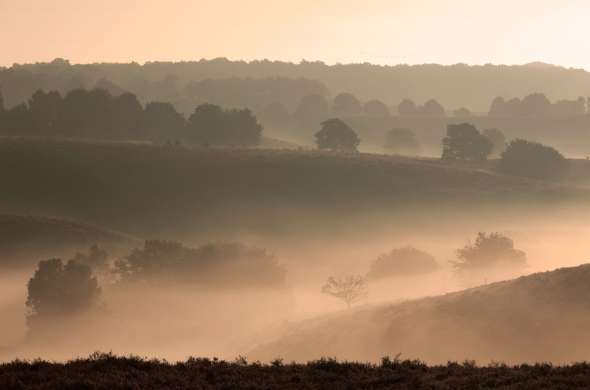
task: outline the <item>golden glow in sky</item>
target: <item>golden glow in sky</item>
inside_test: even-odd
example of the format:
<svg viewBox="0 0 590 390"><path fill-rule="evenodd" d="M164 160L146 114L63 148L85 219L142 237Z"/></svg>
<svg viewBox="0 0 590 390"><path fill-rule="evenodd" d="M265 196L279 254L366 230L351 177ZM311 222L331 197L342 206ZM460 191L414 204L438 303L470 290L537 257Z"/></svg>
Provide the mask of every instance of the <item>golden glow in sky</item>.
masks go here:
<svg viewBox="0 0 590 390"><path fill-rule="evenodd" d="M590 28L587 20L590 15L590 0L367 0L361 1L337 0L219 0L213 1L195 0L0 0L0 64L47 61L60 56L74 62L121 62L157 60L197 60L203 58L226 57L233 59L321 60L328 63L369 62L384 64L409 63L501 63L510 64L540 61L574 67L590 68Z"/></svg>

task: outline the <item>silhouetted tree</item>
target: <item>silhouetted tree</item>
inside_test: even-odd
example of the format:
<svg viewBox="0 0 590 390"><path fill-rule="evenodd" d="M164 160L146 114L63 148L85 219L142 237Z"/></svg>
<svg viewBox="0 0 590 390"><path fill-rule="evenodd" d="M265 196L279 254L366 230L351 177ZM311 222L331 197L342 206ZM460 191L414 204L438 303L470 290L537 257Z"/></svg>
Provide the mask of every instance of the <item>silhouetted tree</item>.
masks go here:
<svg viewBox="0 0 590 390"><path fill-rule="evenodd" d="M203 144L214 145L249 146L254 146L259 144L262 130L263 129L249 109L237 110L224 110L218 106L210 104L204 104L197 107L188 120L188 136L191 141Z"/></svg>
<svg viewBox="0 0 590 390"><path fill-rule="evenodd" d="M447 126L447 135L443 140L443 149L442 160L449 161L480 162L485 160L492 151L493 145L489 139L481 134L473 125L465 123L463 124L452 124Z"/></svg>
<svg viewBox="0 0 590 390"><path fill-rule="evenodd" d="M453 262L454 267L459 271L479 271L494 268L502 268L515 269L526 267L526 254L522 251L514 248L514 244L513 240L506 236L499 233L492 233L488 234L479 232L474 243L469 243L463 248L457 250L457 255L458 261Z"/></svg>
<svg viewBox="0 0 590 390"><path fill-rule="evenodd" d="M404 99L398 106L398 114L401 116L410 116L417 115L418 113L418 108L416 104L411 100L407 99Z"/></svg>
<svg viewBox="0 0 590 390"><path fill-rule="evenodd" d="M425 252L412 247L404 247L395 249L388 253L380 256L373 262L367 276L370 279L378 279L396 276L407 276L427 274L435 271L440 267L433 256Z"/></svg>
<svg viewBox="0 0 590 390"><path fill-rule="evenodd" d="M361 300L367 296L368 289L366 279L359 275L349 275L342 278L329 277L326 283L322 288L322 293L335 297L345 302L348 308L353 304Z"/></svg>
<svg viewBox="0 0 590 390"><path fill-rule="evenodd" d="M350 93L340 93L334 98L333 107L333 112L335 116L342 117L357 116L361 114L362 108L360 101L356 97Z"/></svg>
<svg viewBox="0 0 590 390"><path fill-rule="evenodd" d="M28 283L28 294L26 304L30 311L28 318L29 324L34 325L35 320L46 318L55 318L91 309L96 304L101 292L96 279L92 274L91 267L71 260L64 265L60 259L51 259L39 262L38 267L33 276Z"/></svg>
<svg viewBox="0 0 590 390"><path fill-rule="evenodd" d="M420 108L419 111L420 114L425 116L438 117L443 117L446 115L444 107L438 102L436 100L432 99L426 102L423 107Z"/></svg>
<svg viewBox="0 0 590 390"><path fill-rule="evenodd" d="M491 141L493 146L492 150L491 155L496 157L501 155L506 148L506 140L505 136L503 132L495 128L486 129L481 133Z"/></svg>
<svg viewBox="0 0 590 390"><path fill-rule="evenodd" d="M409 129L393 129L386 133L385 138L384 148L393 153L398 154L417 155L421 150L420 143L417 141L415 133Z"/></svg>
<svg viewBox="0 0 590 390"><path fill-rule="evenodd" d="M169 103L159 102L151 102L146 105L144 112L144 126L149 139L160 142L172 140L177 140L183 138L186 120L181 114L177 112L173 105Z"/></svg>
<svg viewBox="0 0 590 390"><path fill-rule="evenodd" d="M551 147L521 139L517 139L509 143L506 149L502 154L497 168L500 172L513 175L542 179L558 178L564 175L568 168L568 163L564 156L555 149Z"/></svg>
<svg viewBox="0 0 590 390"><path fill-rule="evenodd" d="M319 149L326 149L334 151L356 152L360 142L360 140L354 130L340 119L330 119L322 122L322 129L315 134L316 142Z"/></svg>
<svg viewBox="0 0 590 390"><path fill-rule="evenodd" d="M384 103L377 99L373 99L365 103L363 107L364 114L368 116L375 117L386 117L390 115L389 109Z"/></svg>

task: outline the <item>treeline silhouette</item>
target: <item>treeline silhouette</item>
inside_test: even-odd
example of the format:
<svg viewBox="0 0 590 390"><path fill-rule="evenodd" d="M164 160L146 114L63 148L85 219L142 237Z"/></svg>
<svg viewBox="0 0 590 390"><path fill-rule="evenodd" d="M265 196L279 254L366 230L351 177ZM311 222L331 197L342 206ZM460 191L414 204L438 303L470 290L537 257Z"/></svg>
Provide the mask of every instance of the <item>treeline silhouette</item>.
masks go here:
<svg viewBox="0 0 590 390"><path fill-rule="evenodd" d="M7 110L0 99L0 135L9 136L35 136L50 137L54 136L112 140L140 140L196 143L200 144L254 146L260 142L262 127L249 109L234 109L226 110L212 104L202 104L195 109L187 121L182 114L178 113L172 104L163 102L150 102L144 108L135 95L126 92L114 97L107 89L95 89L91 90L75 89L63 96L57 91L46 92L39 90L32 95L26 104L22 103Z"/></svg>
<svg viewBox="0 0 590 390"><path fill-rule="evenodd" d="M302 61L298 64L278 61L231 61L224 58L217 59L188 62L149 62L143 65L135 63L123 64L91 64L71 65L67 60L57 59L49 63L17 65L0 70L0 83L10 107L23 102L37 89L58 90L63 94L72 89L81 88L93 89L102 79L107 80L122 90L135 93L141 101L171 101L179 108L187 100L189 109L206 101L228 107L249 107L255 111L277 100L292 110L292 104L305 95L317 94L324 95L347 91L366 101L377 99L394 105L407 98L416 101L426 101L435 96L443 105L453 109L467 106L475 112L485 112L496 96L523 96L535 91L547 92L553 100L574 96L588 96L590 92L590 74L580 69L570 69L538 63L519 66L490 65L470 66L463 64L444 66L435 64L384 66L367 64L329 65L319 62ZM195 96L195 81L227 79L218 87L213 87L216 81L208 81L196 88L198 94L207 99L200 101L189 101ZM257 82L247 80L266 79L259 87L252 86ZM229 85L235 86L242 82L248 88L232 89ZM297 83L300 96L294 96L295 85L289 83ZM292 97L281 98L284 93ZM250 95L246 90L257 91ZM220 100L214 100L211 92ZM289 82L288 88L281 87Z"/></svg>

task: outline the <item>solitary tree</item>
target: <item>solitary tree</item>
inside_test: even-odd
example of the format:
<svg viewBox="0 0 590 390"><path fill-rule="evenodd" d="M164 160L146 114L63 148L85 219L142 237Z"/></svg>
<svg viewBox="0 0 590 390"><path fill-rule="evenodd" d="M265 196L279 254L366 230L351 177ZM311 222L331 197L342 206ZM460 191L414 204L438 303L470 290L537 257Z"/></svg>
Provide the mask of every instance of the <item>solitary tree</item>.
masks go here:
<svg viewBox="0 0 590 390"><path fill-rule="evenodd" d="M344 301L348 307L366 297L368 290L365 278L359 275L348 275L348 276L341 278L330 277L322 288L322 293L335 297Z"/></svg>
<svg viewBox="0 0 590 390"><path fill-rule="evenodd" d="M30 311L28 318L29 325L33 326L35 321L46 318L52 318L84 311L90 309L96 304L101 292L96 279L92 274L90 266L71 260L64 265L61 259L51 259L40 262L33 276L28 283L28 294L26 304Z"/></svg>
<svg viewBox="0 0 590 390"><path fill-rule="evenodd" d="M330 119L321 123L322 127L315 135L317 145L319 149L325 149L335 151L356 152L360 142L360 140L354 130L340 119Z"/></svg>
<svg viewBox="0 0 590 390"><path fill-rule="evenodd" d="M568 162L563 155L554 148L537 143L521 139L518 139L511 142L503 153L497 168L500 172L513 175L542 179L547 179L558 178L562 176L566 173L568 166Z"/></svg>
<svg viewBox="0 0 590 390"><path fill-rule="evenodd" d="M480 232L477 237L474 243L470 243L457 251L457 255L458 261L453 262L454 267L459 271L466 272L488 270L496 268L518 269L526 266L526 253L520 250L515 249L513 240L503 234L497 233L492 233L488 234Z"/></svg>
<svg viewBox="0 0 590 390"><path fill-rule="evenodd" d="M452 124L447 126L447 135L443 140L443 150L442 159L448 161L478 162L485 161L492 150L493 146L492 142L486 137L479 133L479 131L471 124L464 123L462 124Z"/></svg>

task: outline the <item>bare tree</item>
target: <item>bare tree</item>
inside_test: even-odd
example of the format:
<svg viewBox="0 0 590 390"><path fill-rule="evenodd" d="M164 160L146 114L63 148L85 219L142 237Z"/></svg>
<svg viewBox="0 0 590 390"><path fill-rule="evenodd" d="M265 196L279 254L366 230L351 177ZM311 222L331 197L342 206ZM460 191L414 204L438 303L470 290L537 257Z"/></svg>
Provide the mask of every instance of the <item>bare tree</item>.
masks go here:
<svg viewBox="0 0 590 390"><path fill-rule="evenodd" d="M322 288L322 293L327 294L342 300L347 304L348 308L350 308L352 304L357 302L367 296L367 283L365 278L359 275L349 275L342 278L329 277L326 283Z"/></svg>

